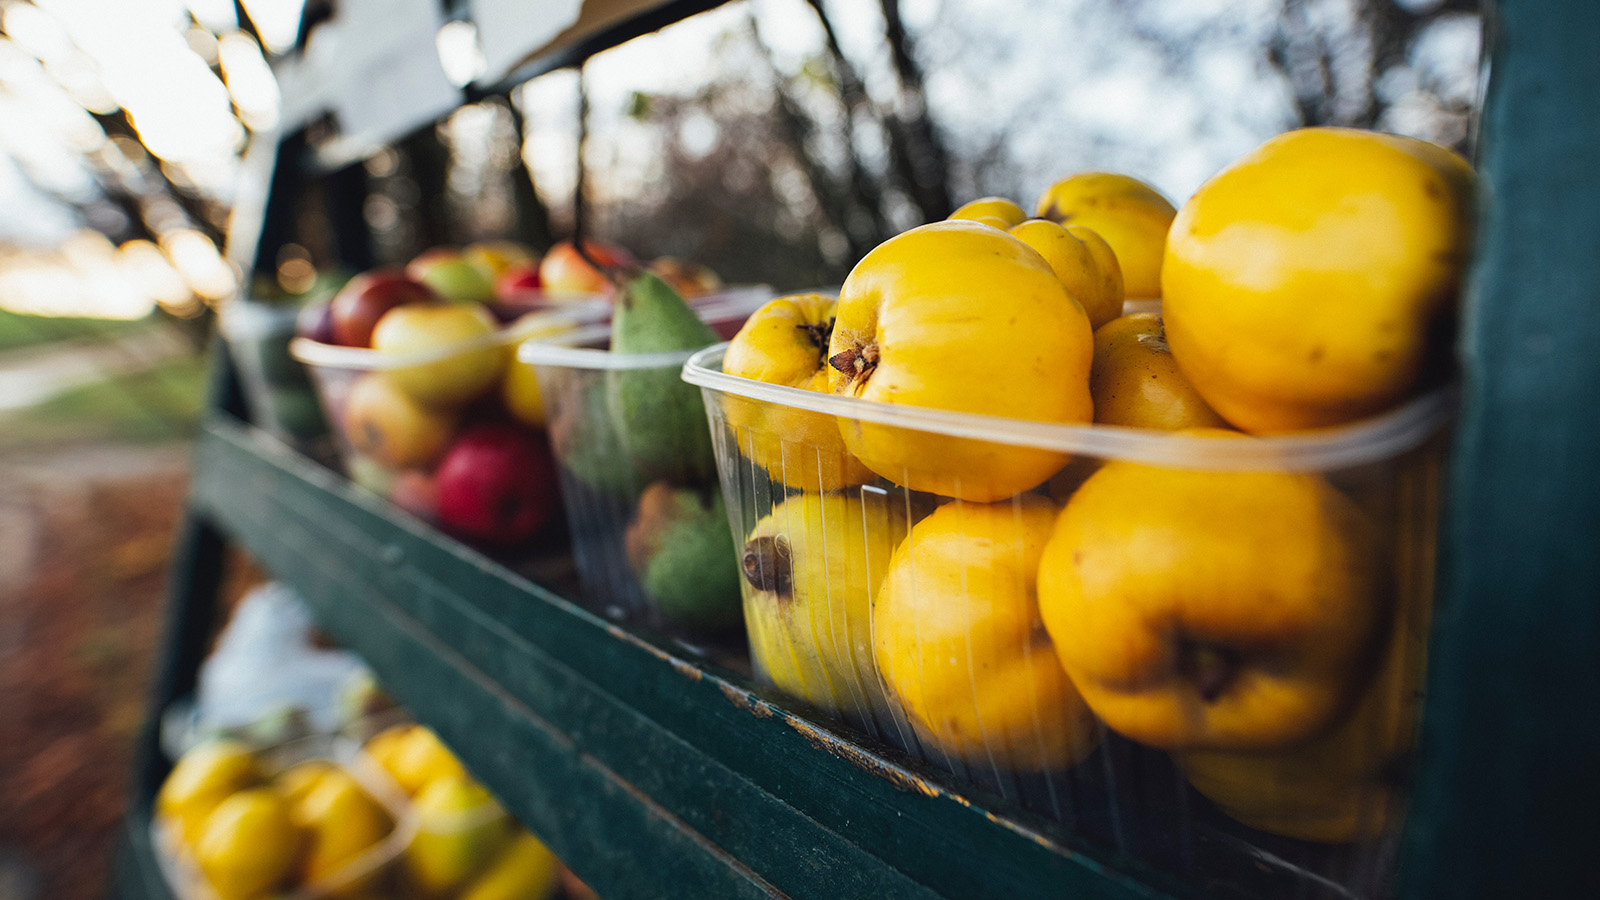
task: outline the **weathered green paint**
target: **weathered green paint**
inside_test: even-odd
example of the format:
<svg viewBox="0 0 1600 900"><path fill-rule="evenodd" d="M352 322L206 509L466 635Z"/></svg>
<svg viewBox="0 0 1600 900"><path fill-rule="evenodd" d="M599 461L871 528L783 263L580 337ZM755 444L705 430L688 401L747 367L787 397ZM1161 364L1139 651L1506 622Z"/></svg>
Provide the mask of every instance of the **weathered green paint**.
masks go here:
<svg viewBox="0 0 1600 900"><path fill-rule="evenodd" d="M131 817L124 824L125 829L120 837L108 892L112 900L177 900L165 882L158 867L145 818Z"/></svg>
<svg viewBox="0 0 1600 900"><path fill-rule="evenodd" d="M847 742L759 694L730 674L709 670L586 612L392 511L329 472L234 424L216 420L208 425L195 452L195 501L276 574L301 589L332 633L365 655L391 690L456 747L471 768L606 897L762 896L767 889L793 896L1004 898L1030 897L1153 898L1167 895L1098 862L1059 834L1047 835L939 787L921 774Z"/></svg>
<svg viewBox="0 0 1600 900"><path fill-rule="evenodd" d="M1404 896L1411 898L1600 897L1600 614L1600 311L1600 4L1589 0L1505 0L1491 16L1491 71L1481 123L1479 170L1482 182L1477 258L1468 285L1462 346L1465 386L1442 531L1442 569L1416 800L1405 865Z"/></svg>

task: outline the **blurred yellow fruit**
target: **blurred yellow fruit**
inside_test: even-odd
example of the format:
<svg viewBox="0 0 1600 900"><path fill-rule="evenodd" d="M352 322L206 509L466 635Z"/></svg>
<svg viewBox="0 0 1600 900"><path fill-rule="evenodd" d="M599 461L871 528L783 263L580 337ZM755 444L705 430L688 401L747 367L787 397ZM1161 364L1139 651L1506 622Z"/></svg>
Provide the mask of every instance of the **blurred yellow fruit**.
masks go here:
<svg viewBox="0 0 1600 900"><path fill-rule="evenodd" d="M842 286L829 352L831 388L838 393L883 403L1060 423L1087 423L1093 418L1088 382L1093 340L1087 317L1039 253L1005 232L970 221L950 220L922 226L882 242L856 265ZM1067 462L1063 453L841 418L838 423L847 448L870 469L904 487L979 502L1001 500L1039 485Z"/></svg>
<svg viewBox="0 0 1600 900"><path fill-rule="evenodd" d="M1007 198L995 196L988 196L965 203L949 215L948 219L996 220L1000 223L995 226L1003 230L1019 224L1028 218L1026 211L1018 204Z"/></svg>
<svg viewBox="0 0 1600 900"><path fill-rule="evenodd" d="M372 334L372 351L390 360L415 359L420 361L383 370L386 377L417 402L432 409L454 410L478 397L497 384L505 370L510 355L505 345L492 339L497 327L495 319L481 303L457 303L453 304L404 304L388 311L377 321Z"/></svg>
<svg viewBox="0 0 1600 900"><path fill-rule="evenodd" d="M465 776L464 767L431 729L419 724L405 724L396 726L372 738L367 745L367 752L394 780L408 794L415 795L431 782L446 776Z"/></svg>
<svg viewBox="0 0 1600 900"><path fill-rule="evenodd" d="M1033 219L1012 227L1010 233L1041 254L1072 296L1084 309L1092 328L1096 329L1120 315L1124 301L1124 290L1120 266L1109 244L1092 230L1076 225L1065 226L1043 219Z"/></svg>
<svg viewBox="0 0 1600 900"><path fill-rule="evenodd" d="M380 842L393 827L389 814L369 795L352 775L337 767L330 767L302 794L289 805L291 819L305 833L306 845L300 868L300 880L305 883L320 883L331 897L351 897L373 888L379 872L347 873L336 883L327 881L359 855Z"/></svg>
<svg viewBox="0 0 1600 900"><path fill-rule="evenodd" d="M477 268L492 281L498 278L516 264L535 261L536 257L528 246L518 242L509 240L487 240L472 243L463 248L462 255L466 262Z"/></svg>
<svg viewBox="0 0 1600 900"><path fill-rule="evenodd" d="M459 422L459 414L453 411L434 409L423 405L392 382L384 372L369 372L359 376L348 392L341 425L346 438L357 453L369 458L387 470L430 466L445 452L454 436Z"/></svg>
<svg viewBox="0 0 1600 900"><path fill-rule="evenodd" d="M292 877L301 846L301 834L292 821L282 796L270 788L250 788L228 796L206 819L195 847L195 861L208 883L222 900L252 900L286 886Z"/></svg>
<svg viewBox="0 0 1600 900"><path fill-rule="evenodd" d="M1134 313L1115 319L1096 330L1094 360L1090 376L1090 388L1094 403L1096 423L1172 431L1196 428L1227 428L1226 422L1209 407L1177 365L1166 342L1161 316L1154 313Z"/></svg>
<svg viewBox="0 0 1600 900"><path fill-rule="evenodd" d="M416 796L413 806L417 830L404 855L406 871L412 883L426 895L436 896L452 892L485 866L506 845L511 833L511 820L485 788L463 774L444 774L430 781Z"/></svg>
<svg viewBox="0 0 1600 900"><path fill-rule="evenodd" d="M324 759L312 759L298 763L279 773L272 780L272 785L292 808L317 786L323 776L337 768L332 761Z"/></svg>
<svg viewBox="0 0 1600 900"><path fill-rule="evenodd" d="M520 361L514 352L507 366L501 389L502 401L512 416L522 423L539 428L546 427L546 416L541 389L537 377L537 366ZM551 320L548 314L535 312L524 315L509 326L508 331L519 338L518 349L524 343L545 339L575 329L569 321Z"/></svg>
<svg viewBox="0 0 1600 900"><path fill-rule="evenodd" d="M177 823L186 842L192 847L207 816L230 795L259 783L263 775L252 749L243 742L230 739L217 739L197 745L179 759L158 792L156 803L158 812Z"/></svg>
<svg viewBox="0 0 1600 900"><path fill-rule="evenodd" d="M1126 296L1132 299L1157 299L1162 297L1161 271L1168 230L1176 213L1175 207L1155 188L1133 177L1115 173L1089 172L1074 175L1057 182L1042 194L1036 206L1036 216L1066 225L1079 225L1089 228L1102 237L1114 252L1120 265Z"/></svg>
<svg viewBox="0 0 1600 900"><path fill-rule="evenodd" d="M1038 593L1042 616L1064 667L1091 708L1111 728L1140 743L1167 749L1277 750L1323 735L1350 706L1367 673L1380 624L1386 617L1372 523L1358 506L1317 475L1268 470L1224 471L1166 468L1115 460L1105 463L1072 496L1059 518L1040 563ZM1218 443L1252 440L1234 432Z"/></svg>
<svg viewBox="0 0 1600 900"><path fill-rule="evenodd" d="M1403 399L1418 383L1437 336L1452 316L1471 241L1473 173L1462 157L1425 141L1351 129L1305 128L1277 136L1220 172L1187 201L1174 223L1166 253L1163 314L1173 355L1196 389L1221 416L1248 432L1273 433L1337 425L1378 412Z"/></svg>
<svg viewBox="0 0 1600 900"><path fill-rule="evenodd" d="M799 493L776 507L756 525L741 552L746 591L746 627L755 664L777 688L824 710L866 718L886 709L874 662L871 631L873 598L895 548L909 528L906 509L880 493L849 492L844 494Z"/></svg>
<svg viewBox="0 0 1600 900"><path fill-rule="evenodd" d="M524 830L519 830L510 843L489 865L483 873L469 883L458 895L457 900L545 900L554 896L560 884L560 863L553 853L533 835Z"/></svg>
<svg viewBox="0 0 1600 900"><path fill-rule="evenodd" d="M725 394L723 398L724 412L741 453L765 469L771 478L794 488L811 491L828 490L869 482L876 476L848 452L833 417L816 412ZM724 373L792 388L828 393L828 348L835 322L836 298L815 293L778 297L752 314L729 344L723 359Z"/></svg>
<svg viewBox="0 0 1600 900"><path fill-rule="evenodd" d="M948 503L916 525L894 555L873 608L874 646L881 675L922 738L942 751L969 763L992 764L1009 771L1063 770L1086 757L1097 744L1093 718L1062 669L1041 623L1035 588L1037 565L1055 519L1055 506L1041 497L1026 496L1001 504Z"/></svg>

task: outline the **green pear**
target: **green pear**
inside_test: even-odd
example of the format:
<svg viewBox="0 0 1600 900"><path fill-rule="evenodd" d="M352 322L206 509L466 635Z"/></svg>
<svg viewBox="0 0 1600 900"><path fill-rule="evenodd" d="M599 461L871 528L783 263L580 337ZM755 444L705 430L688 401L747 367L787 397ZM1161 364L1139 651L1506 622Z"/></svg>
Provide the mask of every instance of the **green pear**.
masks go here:
<svg viewBox="0 0 1600 900"><path fill-rule="evenodd" d="M736 628L743 622L738 554L729 528L724 502L719 491L703 492L695 489L675 488L665 482L655 482L642 493L636 514L625 535L625 547L634 574L665 620L707 629Z"/></svg>
<svg viewBox="0 0 1600 900"><path fill-rule="evenodd" d="M637 468L647 479L667 479L681 484L710 480L716 471L710 433L699 388L682 382L680 365L672 364L656 367L608 371L608 401L624 445ZM631 354L681 353L700 349L717 342L718 338L672 287L653 273L642 271L623 278L613 312L611 348L614 353Z"/></svg>
<svg viewBox="0 0 1600 900"><path fill-rule="evenodd" d="M637 491L633 462L622 444L608 406L606 379L590 372L575 370L569 384L562 385L553 393L556 404L550 411L549 436L560 464L579 481L596 492L609 496L630 497Z"/></svg>

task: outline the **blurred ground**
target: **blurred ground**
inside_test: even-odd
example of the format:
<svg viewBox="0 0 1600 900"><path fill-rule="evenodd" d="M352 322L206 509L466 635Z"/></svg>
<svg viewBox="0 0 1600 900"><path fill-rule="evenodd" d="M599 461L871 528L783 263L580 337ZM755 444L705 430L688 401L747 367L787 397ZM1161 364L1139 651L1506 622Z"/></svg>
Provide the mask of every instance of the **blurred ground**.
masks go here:
<svg viewBox="0 0 1600 900"><path fill-rule="evenodd" d="M159 643L168 558L186 487L188 438L200 405L201 361L188 342L160 329L49 324L44 343L17 340L0 350L0 900L85 900L103 897L128 785L134 740L145 714L145 698Z"/></svg>

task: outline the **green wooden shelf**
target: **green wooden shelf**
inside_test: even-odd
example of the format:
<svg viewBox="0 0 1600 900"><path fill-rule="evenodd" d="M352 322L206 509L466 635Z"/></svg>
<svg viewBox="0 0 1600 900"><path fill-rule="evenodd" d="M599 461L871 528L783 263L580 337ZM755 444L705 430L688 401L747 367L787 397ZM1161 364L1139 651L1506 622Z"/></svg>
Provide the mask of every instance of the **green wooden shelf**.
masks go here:
<svg viewBox="0 0 1600 900"><path fill-rule="evenodd" d="M367 658L390 693L436 730L503 802L608 900L636 897L796 897L1011 898L1063 896L1117 900L1164 897L1159 876L1123 874L1136 869L972 796L964 796L756 690L736 673L695 659L669 642L609 622L437 533L262 434L222 415L205 424L193 457L193 508L253 554L269 572L300 590L332 635Z"/></svg>

